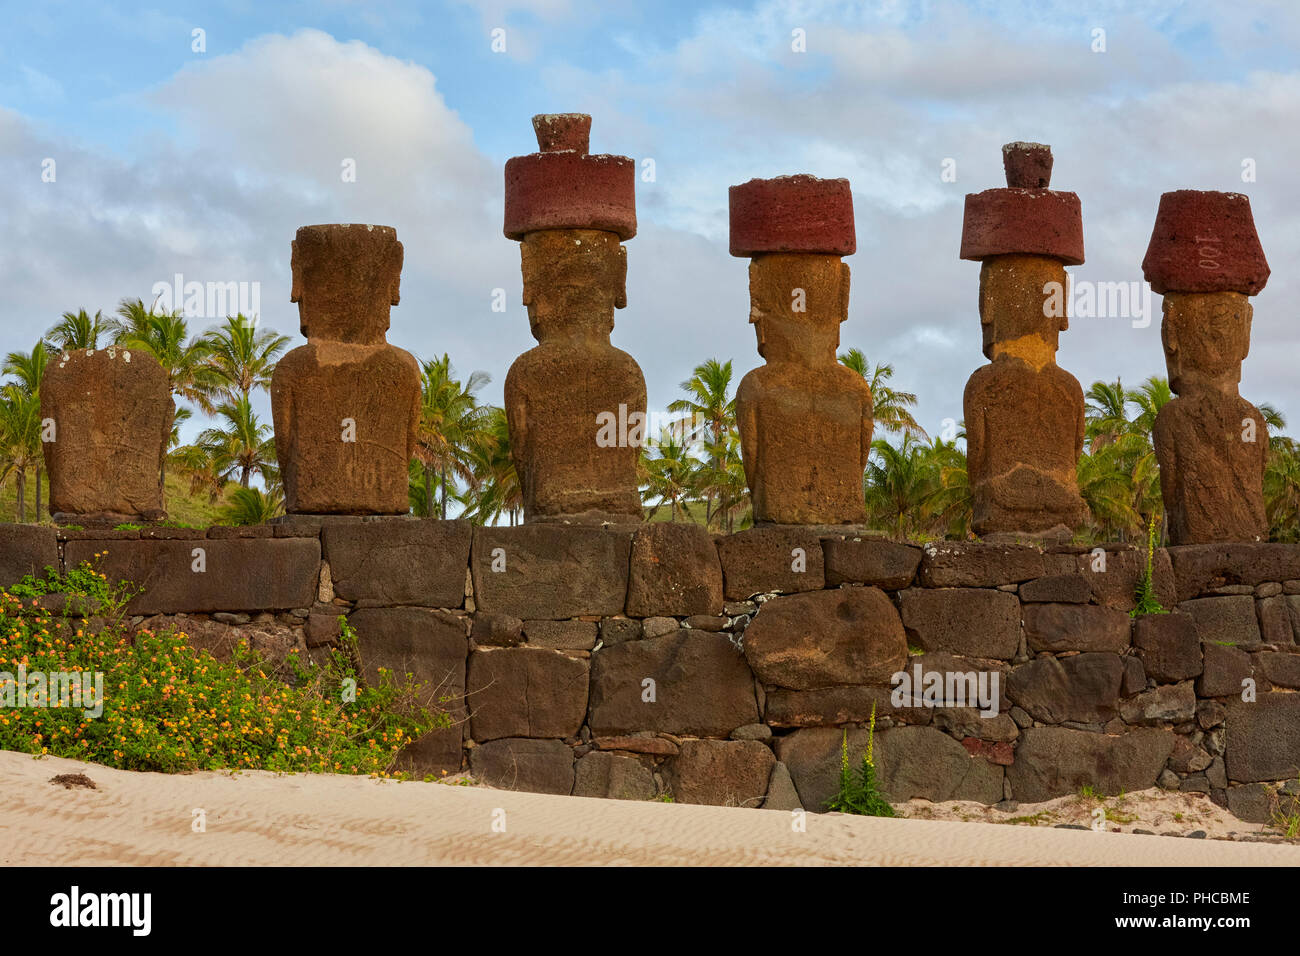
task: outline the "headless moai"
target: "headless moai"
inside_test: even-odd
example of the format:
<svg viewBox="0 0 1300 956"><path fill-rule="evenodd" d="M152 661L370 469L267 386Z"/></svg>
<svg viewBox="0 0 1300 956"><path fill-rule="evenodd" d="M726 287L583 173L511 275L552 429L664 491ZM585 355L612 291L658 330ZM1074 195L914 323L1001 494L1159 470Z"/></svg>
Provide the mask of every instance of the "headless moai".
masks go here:
<svg viewBox="0 0 1300 956"><path fill-rule="evenodd" d="M1162 195L1143 268L1148 283L1164 297L1161 333L1171 388L1177 395L1160 410L1152 433L1171 543L1184 544L1262 540L1268 535L1262 485L1269 442L1261 411L1238 394L1241 366L1248 354L1253 309L1248 299L1263 289L1270 272L1255 229L1248 198L1241 194L1179 189Z"/></svg>
<svg viewBox="0 0 1300 956"><path fill-rule="evenodd" d="M541 152L510 159L505 166L505 236L520 241L524 302L537 346L515 359L505 381L505 403L513 459L520 483L526 520L640 521L642 512L636 467L644 434L647 397L643 373L633 357L610 344L615 309L626 307L626 248L620 243L635 236L635 164L629 157L588 154L590 117L583 114L546 114L532 118Z"/></svg>
<svg viewBox="0 0 1300 956"><path fill-rule="evenodd" d="M1077 487L1077 466L1084 439L1084 397L1079 381L1055 363L1060 332L1067 330L1065 266L1084 262L1080 203L1076 194L1048 189L1052 164L1049 146L1014 142L1003 147L1007 186L967 195L960 258L981 261L979 304L985 356L992 361L971 374L964 393L968 477L973 503L973 530L980 535L1003 533L1066 537L1085 522L1089 513Z"/></svg>
<svg viewBox="0 0 1300 956"><path fill-rule="evenodd" d="M408 466L414 453L421 406L420 373L413 355L386 342L391 306L398 304L403 248L392 227L355 224L301 227L292 245L292 301L299 305L301 330L309 342L289 352L278 364L270 387L277 448L287 512L291 514L401 514L409 511Z"/></svg>
<svg viewBox="0 0 1300 956"><path fill-rule="evenodd" d="M747 374L737 388L736 405L745 473L751 493L754 521L784 524L861 524L866 520L862 477L870 456L873 427L871 392L863 377L838 362L839 325L847 319L851 272L841 258L856 251L851 189L846 179L825 180L800 175L752 181L730 189L730 251L733 256L749 257L750 317L765 364Z"/></svg>
<svg viewBox="0 0 1300 956"><path fill-rule="evenodd" d="M161 472L175 413L167 372L151 354L118 347L66 351L49 361L39 392L44 457L49 477L49 509L56 522L89 525L153 522L165 519Z"/></svg>

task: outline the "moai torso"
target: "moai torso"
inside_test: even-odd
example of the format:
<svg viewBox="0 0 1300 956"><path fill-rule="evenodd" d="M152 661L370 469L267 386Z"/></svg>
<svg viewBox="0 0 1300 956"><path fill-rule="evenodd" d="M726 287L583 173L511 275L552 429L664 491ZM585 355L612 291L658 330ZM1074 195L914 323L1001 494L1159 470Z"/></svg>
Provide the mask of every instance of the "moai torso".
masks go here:
<svg viewBox="0 0 1300 956"><path fill-rule="evenodd" d="M730 189L730 253L749 258L751 315L759 350L766 364L748 373L737 388L736 409L744 466L756 523L807 524L860 524L866 521L863 476L871 451L873 405L870 389L863 377L838 362L839 327L847 318L851 273L840 257L855 251L851 191L847 180L822 180L806 175L748 182Z"/></svg>
<svg viewBox="0 0 1300 956"><path fill-rule="evenodd" d="M288 513L321 514L400 514L409 510L408 467L414 451L420 412L420 373L414 357L385 341L390 306L397 303L403 249L390 226L328 225L301 228L293 245L294 301L299 303L303 331L310 341L287 354L276 367L271 386L277 452Z"/></svg>
<svg viewBox="0 0 1300 956"><path fill-rule="evenodd" d="M647 394L643 375L634 358L610 344L615 310L626 305L626 249L621 243L635 235L634 162L627 157L587 154L590 117L582 114L547 114L532 118L541 152L510 159L506 166L505 235L520 242L524 301L537 346L516 358L505 381L505 406L514 465L519 478L525 520L639 521L643 514L636 467L645 432Z"/></svg>
<svg viewBox="0 0 1300 956"><path fill-rule="evenodd" d="M58 521L86 524L116 524L137 521L156 521L165 518L160 472L173 423L174 409L167 373L151 354L114 347L105 349L68 351L49 361L40 390L43 448L49 479L49 509Z"/></svg>

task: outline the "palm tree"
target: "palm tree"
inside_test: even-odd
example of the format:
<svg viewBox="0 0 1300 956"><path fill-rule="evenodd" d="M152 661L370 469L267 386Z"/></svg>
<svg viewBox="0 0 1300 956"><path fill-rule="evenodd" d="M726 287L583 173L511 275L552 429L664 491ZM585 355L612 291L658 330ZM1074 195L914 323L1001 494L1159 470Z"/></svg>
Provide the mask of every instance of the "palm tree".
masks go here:
<svg viewBox="0 0 1300 956"><path fill-rule="evenodd" d="M666 501L670 505L670 521L677 521L678 503L693 494L696 463L690 456L688 447L678 434L681 429L665 428L656 442L643 446L639 461L640 483L644 486L643 501L656 501L645 517L651 518Z"/></svg>
<svg viewBox="0 0 1300 956"><path fill-rule="evenodd" d="M207 348L207 363L213 373L212 381L206 382L211 391L203 397L202 407L210 414L214 409L213 400L232 402L248 398L254 389L269 387L276 360L291 342L289 338L270 331L259 331L255 322L240 314L234 317L228 317L223 325L206 333L204 338Z"/></svg>
<svg viewBox="0 0 1300 956"><path fill-rule="evenodd" d="M488 374L480 371L472 373L465 384L456 379L448 355L421 362L421 415L417 431L416 457L423 469L425 495L421 511L427 518L434 515L433 487L435 475L440 489L439 517L446 519L450 484L457 479L468 481L473 479L470 449L477 433L485 426L490 414L489 408L478 404L476 392L490 381Z"/></svg>
<svg viewBox="0 0 1300 956"><path fill-rule="evenodd" d="M169 460L183 478L188 479L190 497L206 493L209 505L215 505L223 493L236 466L227 445L216 445L188 444L180 447L170 454Z"/></svg>
<svg viewBox="0 0 1300 956"><path fill-rule="evenodd" d="M26 392L20 387L12 384L4 387L0 395L0 481L5 481L12 473L16 480L16 520L20 523L26 522L26 476L28 469L39 469L43 459L40 430L39 397Z"/></svg>
<svg viewBox="0 0 1300 956"><path fill-rule="evenodd" d="M513 526L523 506L521 489L511 454L507 419L503 408L486 406L484 420L468 446L468 460L472 474L466 496L466 516L481 523L495 522L504 512ZM413 491L413 498L419 498L423 493L417 486Z"/></svg>
<svg viewBox="0 0 1300 956"><path fill-rule="evenodd" d="M924 523L926 508L936 490L932 471L920 450L925 447L909 435L905 434L898 447L881 438L872 442L872 453L864 477L866 506L871 519L889 526L895 539L902 540L918 531Z"/></svg>
<svg viewBox="0 0 1300 956"><path fill-rule="evenodd" d="M671 402L666 409L672 413L689 413L689 424L684 425L683 440L702 444L708 459L700 466L698 489L706 498L706 526L711 523L723 504L718 498L730 484L726 457L729 437L737 432L735 401L729 393L732 376L732 361L722 363L712 358L694 368L691 378L679 385L689 397Z"/></svg>
<svg viewBox="0 0 1300 956"><path fill-rule="evenodd" d="M886 362L871 367L864 353L855 347L838 356L840 363L862 376L867 382L872 395L874 423L886 432L919 438L928 438L927 433L916 421L910 409L917 404L917 396L913 393L894 390L887 383L894 375L894 367Z"/></svg>
<svg viewBox="0 0 1300 956"><path fill-rule="evenodd" d="M13 376L17 380L12 384L23 396L30 397L33 401L36 413L36 453L31 462L35 478L35 520L40 521L42 515L43 451L40 440L39 408L40 404L39 393L49 356L43 342L38 342L30 353L12 352L7 355L2 370L4 374ZM22 495L25 500L25 480ZM20 410L20 414L26 414L26 410Z"/></svg>
<svg viewBox="0 0 1300 956"><path fill-rule="evenodd" d="M1264 492L1266 512L1270 526L1270 540L1294 543L1300 541L1300 443L1288 437L1278 436L1271 440L1264 478Z"/></svg>
<svg viewBox="0 0 1300 956"><path fill-rule="evenodd" d="M231 402L225 402L216 409L216 415L225 425L206 429L199 435L197 444L208 449L218 458L230 462L226 477L232 479L238 471L238 483L243 488L249 488L251 475L255 471L266 477L268 466L273 466L275 453L271 426L260 422L247 397Z"/></svg>
<svg viewBox="0 0 1300 956"><path fill-rule="evenodd" d="M1095 451L1116 440L1129 430L1131 424L1128 417L1127 406L1130 399L1119 378L1113 383L1095 381L1085 393L1085 435L1088 440L1090 450Z"/></svg>
<svg viewBox="0 0 1300 956"><path fill-rule="evenodd" d="M110 320L105 320L99 310L92 318L84 308L76 312L66 311L62 314L61 320L46 333L45 342L47 349L54 354L69 351L99 348L100 338L112 333L115 323Z"/></svg>
<svg viewBox="0 0 1300 956"><path fill-rule="evenodd" d="M966 453L956 445L956 439L947 442L935 437L922 451L922 458L933 471L933 490L926 502L927 509L933 516L933 529L938 535L964 540L969 536L973 513L973 503L968 477ZM964 427L956 437L965 439Z"/></svg>
<svg viewBox="0 0 1300 956"><path fill-rule="evenodd" d="M271 519L283 513L283 498L279 489L271 489L265 492L257 488L240 487L231 494L229 502L222 512L222 518L231 525L242 526L264 524Z"/></svg>

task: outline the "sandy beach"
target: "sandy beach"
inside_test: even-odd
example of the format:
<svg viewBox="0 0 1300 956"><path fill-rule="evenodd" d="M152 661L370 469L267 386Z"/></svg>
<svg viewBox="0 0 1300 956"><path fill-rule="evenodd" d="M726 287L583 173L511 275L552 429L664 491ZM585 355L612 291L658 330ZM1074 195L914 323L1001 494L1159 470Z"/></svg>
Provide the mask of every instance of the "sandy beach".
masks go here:
<svg viewBox="0 0 1300 956"><path fill-rule="evenodd" d="M183 775L126 772L69 760L0 752L0 865L652 865L1049 865L1300 866L1300 847L946 820L888 819L806 814L806 832L797 832L789 812L605 800L521 793L439 783L401 782L346 776L199 773ZM50 780L60 774L85 774L96 786L66 788ZM203 832L194 826L201 809Z"/></svg>

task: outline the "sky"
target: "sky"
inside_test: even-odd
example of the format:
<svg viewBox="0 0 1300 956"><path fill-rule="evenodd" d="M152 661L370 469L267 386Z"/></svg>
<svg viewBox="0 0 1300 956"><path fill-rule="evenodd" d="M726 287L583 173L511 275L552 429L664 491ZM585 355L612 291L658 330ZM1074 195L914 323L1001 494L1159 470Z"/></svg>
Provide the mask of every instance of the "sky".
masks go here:
<svg viewBox="0 0 1300 956"><path fill-rule="evenodd" d="M964 194L1002 185L1001 144L1025 139L1054 147L1053 187L1081 196L1087 262L1070 270L1077 284L1137 282L1161 192L1187 187L1247 193L1273 274L1258 298L1241 394L1282 409L1300 433L1296 264L1300 256L1300 3L1242 2L822 2L643 3L632 0L516 0L108 3L0 1L0 353L27 348L66 310L113 311L122 298L149 298L157 282L245 283L260 290L260 322L303 344L290 294L289 245L299 225L354 221L394 226L406 249L400 305L393 309L389 341L423 358L448 353L458 374L489 373L481 398L499 404L508 365L533 344L522 304L518 246L502 235L504 161L534 151L533 113L592 113L591 150L654 160L654 181L637 181L638 234L628 242L628 307L617 313L613 341L641 363L654 412L680 396L680 383L705 359L734 360L735 380L760 363L749 318L747 260L728 256L727 186L797 172L851 180L857 229L850 311L840 342L896 369L892 386L917 394L916 419L934 435L960 417L964 381L983 361L977 302L979 264L958 259ZM1084 383L1121 378L1128 387L1164 370L1156 295L1149 315L1073 315L1057 361ZM193 332L218 324L222 316L190 315ZM496 289L505 289L506 312L491 309Z"/></svg>

